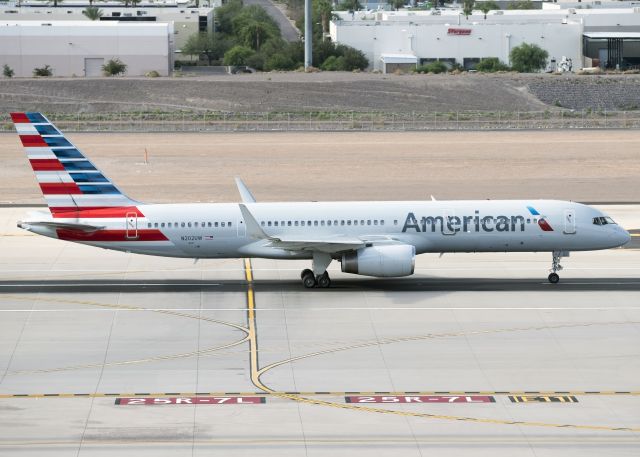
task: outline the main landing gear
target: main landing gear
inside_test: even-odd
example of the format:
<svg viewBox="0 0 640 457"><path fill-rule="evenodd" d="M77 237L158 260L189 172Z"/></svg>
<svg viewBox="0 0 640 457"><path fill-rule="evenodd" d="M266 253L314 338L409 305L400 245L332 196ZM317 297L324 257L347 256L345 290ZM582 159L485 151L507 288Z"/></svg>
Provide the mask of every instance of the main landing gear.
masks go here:
<svg viewBox="0 0 640 457"><path fill-rule="evenodd" d="M302 281L305 288L316 288L314 287L326 288L330 287L331 283L330 277L326 271L320 275L314 275L313 271L309 269L302 270L301 277Z"/></svg>
<svg viewBox="0 0 640 457"><path fill-rule="evenodd" d="M552 251L552 265L551 272L548 276L548 281L553 284L559 283L560 278L556 271L562 271L563 267L560 264L561 257L568 257L570 253L563 251Z"/></svg>
<svg viewBox="0 0 640 457"><path fill-rule="evenodd" d="M305 288L313 288L317 287L324 288L330 288L331 282L327 269L333 258L327 253L315 251L313 253L312 269L306 269L302 271L301 276L302 281Z"/></svg>

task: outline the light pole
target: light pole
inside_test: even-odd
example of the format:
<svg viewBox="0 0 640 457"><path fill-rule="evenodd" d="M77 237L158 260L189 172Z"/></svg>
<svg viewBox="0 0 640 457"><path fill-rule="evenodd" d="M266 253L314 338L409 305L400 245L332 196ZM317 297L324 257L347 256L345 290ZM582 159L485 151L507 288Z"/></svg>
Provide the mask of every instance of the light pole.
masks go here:
<svg viewBox="0 0 640 457"><path fill-rule="evenodd" d="M305 43L305 49L304 62L305 72L312 64L312 5L311 0L305 0L305 29L304 33Z"/></svg>

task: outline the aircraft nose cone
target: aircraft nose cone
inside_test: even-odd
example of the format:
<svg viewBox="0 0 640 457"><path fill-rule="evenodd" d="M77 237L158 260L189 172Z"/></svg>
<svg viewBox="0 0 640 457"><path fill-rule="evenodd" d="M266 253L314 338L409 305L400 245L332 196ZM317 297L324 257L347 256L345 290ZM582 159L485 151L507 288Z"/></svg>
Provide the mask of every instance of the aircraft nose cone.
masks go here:
<svg viewBox="0 0 640 457"><path fill-rule="evenodd" d="M625 245L631 241L631 236L629 232L623 229L622 228L619 236L620 240L620 245Z"/></svg>

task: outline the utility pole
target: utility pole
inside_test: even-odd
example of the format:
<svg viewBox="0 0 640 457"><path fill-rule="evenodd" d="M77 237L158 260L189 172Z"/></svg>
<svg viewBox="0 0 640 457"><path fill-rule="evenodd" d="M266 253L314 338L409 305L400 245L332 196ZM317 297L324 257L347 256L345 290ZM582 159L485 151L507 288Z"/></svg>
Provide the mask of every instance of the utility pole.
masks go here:
<svg viewBox="0 0 640 457"><path fill-rule="evenodd" d="M304 63L305 71L312 66L312 4L311 0L305 0L305 29L304 33L305 43L305 48Z"/></svg>

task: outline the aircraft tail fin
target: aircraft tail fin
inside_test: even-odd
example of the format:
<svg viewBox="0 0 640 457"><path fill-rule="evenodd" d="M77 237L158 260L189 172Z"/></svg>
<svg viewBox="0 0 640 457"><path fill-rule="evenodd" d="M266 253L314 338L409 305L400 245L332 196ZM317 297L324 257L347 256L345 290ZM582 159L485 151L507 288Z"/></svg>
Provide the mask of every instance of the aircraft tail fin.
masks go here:
<svg viewBox="0 0 640 457"><path fill-rule="evenodd" d="M114 208L121 208L124 212L139 204L123 193L96 167L41 113L28 112L26 113L11 113L11 117L49 208L54 217L81 211L97 211L106 210L112 213Z"/></svg>

